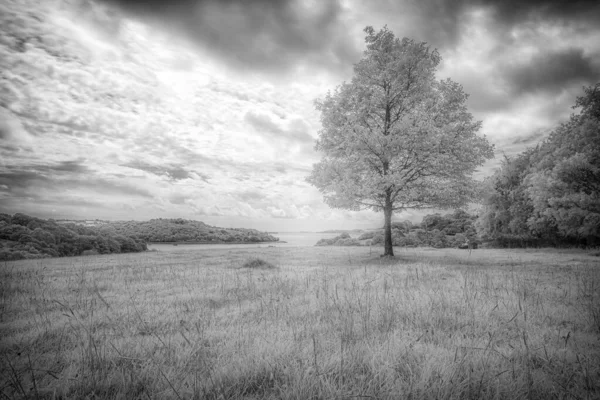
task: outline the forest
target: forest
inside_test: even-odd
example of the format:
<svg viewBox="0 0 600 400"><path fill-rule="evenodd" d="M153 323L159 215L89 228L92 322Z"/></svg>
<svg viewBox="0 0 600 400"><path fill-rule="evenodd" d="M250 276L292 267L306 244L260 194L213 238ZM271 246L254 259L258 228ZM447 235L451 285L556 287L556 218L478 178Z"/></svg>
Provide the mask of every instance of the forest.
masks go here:
<svg viewBox="0 0 600 400"><path fill-rule="evenodd" d="M134 252L147 251L147 242L243 243L279 241L274 236L251 229L228 229L213 227L198 221L179 219L155 219L148 221L99 221L93 226L86 226L69 221L45 220L18 213L12 216L7 214L0 214L0 261L23 259Z"/></svg>
<svg viewBox="0 0 600 400"><path fill-rule="evenodd" d="M569 120L555 128L543 142L514 157L505 157L499 170L485 182L483 206L477 221L477 231L481 239L495 247L558 246L584 246L591 247L600 245L600 82L584 89L584 95L577 98L574 107L580 111L571 115Z"/></svg>
<svg viewBox="0 0 600 400"><path fill-rule="evenodd" d="M147 242L183 242L206 243L245 243L268 242L278 241L279 239L267 233L258 231L253 229L235 228L221 228L208 225L200 221L181 219L164 219L160 218L147 221L124 221L106 222L100 226L113 231L117 234L135 236Z"/></svg>
<svg viewBox="0 0 600 400"><path fill-rule="evenodd" d="M12 215L0 214L0 260L4 261L24 259L117 253L139 252L147 250L146 242L135 235L120 234L106 226L100 227L90 227L72 223L60 224L53 220L46 220L33 217L24 214L19 213Z"/></svg>

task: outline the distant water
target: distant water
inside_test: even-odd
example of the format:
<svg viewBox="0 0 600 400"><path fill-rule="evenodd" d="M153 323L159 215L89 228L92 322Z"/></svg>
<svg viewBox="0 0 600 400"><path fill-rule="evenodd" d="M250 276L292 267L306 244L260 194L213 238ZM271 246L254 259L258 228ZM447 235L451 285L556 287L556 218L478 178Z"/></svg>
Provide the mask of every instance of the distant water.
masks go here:
<svg viewBox="0 0 600 400"><path fill-rule="evenodd" d="M148 250L169 251L186 251L198 249L220 249L243 248L252 248L273 246L280 247L295 247L314 246L320 239L327 238L332 238L339 235L338 233L295 232L272 233L272 235L279 238L280 242L251 243L249 244L179 244L175 246L172 244L148 244Z"/></svg>

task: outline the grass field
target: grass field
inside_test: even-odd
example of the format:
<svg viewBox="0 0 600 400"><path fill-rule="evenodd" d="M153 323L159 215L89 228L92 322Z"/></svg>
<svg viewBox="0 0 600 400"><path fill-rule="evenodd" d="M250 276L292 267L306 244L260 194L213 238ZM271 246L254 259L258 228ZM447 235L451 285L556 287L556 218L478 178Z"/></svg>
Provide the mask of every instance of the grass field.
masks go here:
<svg viewBox="0 0 600 400"><path fill-rule="evenodd" d="M383 259L367 248L315 248L309 247L184 251L36 260L0 264L0 394L1 398L228 399L600 399L600 258L584 251L530 250L443 250L424 249L398 250L396 259Z"/></svg>

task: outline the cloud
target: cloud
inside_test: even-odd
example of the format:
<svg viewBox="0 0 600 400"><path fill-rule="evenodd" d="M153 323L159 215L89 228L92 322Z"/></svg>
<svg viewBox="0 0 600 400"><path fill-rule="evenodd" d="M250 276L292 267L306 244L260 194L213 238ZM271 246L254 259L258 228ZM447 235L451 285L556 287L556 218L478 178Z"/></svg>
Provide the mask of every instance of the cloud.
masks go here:
<svg viewBox="0 0 600 400"><path fill-rule="evenodd" d="M234 196L239 199L245 202L259 202L265 199L266 195L262 192L258 190L254 189L249 189L251 190L245 190L238 193L234 193Z"/></svg>
<svg viewBox="0 0 600 400"><path fill-rule="evenodd" d="M209 176L203 173L192 170L187 170L181 166L177 165L155 165L138 160L122 165L126 167L143 171L159 176L165 176L171 180L176 181L187 179L194 179L194 174L203 181L208 182Z"/></svg>
<svg viewBox="0 0 600 400"><path fill-rule="evenodd" d="M505 76L514 91L520 93L534 92L540 90L559 90L574 84L582 84L600 79L600 65L595 65L592 59L584 54L583 48L570 48L564 50L549 52L538 53L527 62L509 66L505 72Z"/></svg>
<svg viewBox="0 0 600 400"><path fill-rule="evenodd" d="M484 6L493 8L497 22L506 25L514 25L525 21L538 20L560 21L564 23L573 23L580 24L584 21L592 24L597 22L600 17L600 4L594 0L507 0L474 0L461 3Z"/></svg>
<svg viewBox="0 0 600 400"><path fill-rule="evenodd" d="M271 118L269 115L253 111L248 111L244 117L244 121L253 127L256 132L260 134L280 139L287 139L292 140L306 144L314 142L314 138L308 133L309 127L305 122L299 119L294 119L286 123L287 127L282 127L284 119L280 118L279 117L277 123L275 118Z"/></svg>
<svg viewBox="0 0 600 400"><path fill-rule="evenodd" d="M5 167L3 172L0 172L0 185L8 186L12 196L18 196L25 195L30 196L44 190L48 190L54 194L63 193L67 191L73 191L81 193L85 191L103 195L110 195L152 198L154 196L148 191L120 180L113 180L93 175L93 171L78 161L65 161L52 164L32 165L19 166L15 165L9 165Z"/></svg>
<svg viewBox="0 0 600 400"><path fill-rule="evenodd" d="M185 203L188 198L187 196L179 194L172 194L169 198L170 203L180 205L185 204Z"/></svg>
<svg viewBox="0 0 600 400"><path fill-rule="evenodd" d="M28 145L32 143L33 138L24 128L19 120L10 112L4 108L0 106L0 142L5 142L13 144Z"/></svg>
<svg viewBox="0 0 600 400"><path fill-rule="evenodd" d="M61 176L73 176L84 175L93 171L83 164L83 160L72 160L70 161L65 161L49 164L9 165L4 166L4 172L0 172L0 182L10 187L16 187L25 188L37 182L39 184L46 182L50 182Z"/></svg>
<svg viewBox="0 0 600 400"><path fill-rule="evenodd" d="M347 41L343 40L345 33L341 19L342 8L337 0L304 2L297 0L104 0L108 3L115 4L128 13L141 18L156 25L163 25L171 31L179 31L199 46L208 50L214 55L223 59L230 65L247 68L276 71L287 70L309 59L312 63L327 66L347 66L349 60L354 60L358 53Z"/></svg>

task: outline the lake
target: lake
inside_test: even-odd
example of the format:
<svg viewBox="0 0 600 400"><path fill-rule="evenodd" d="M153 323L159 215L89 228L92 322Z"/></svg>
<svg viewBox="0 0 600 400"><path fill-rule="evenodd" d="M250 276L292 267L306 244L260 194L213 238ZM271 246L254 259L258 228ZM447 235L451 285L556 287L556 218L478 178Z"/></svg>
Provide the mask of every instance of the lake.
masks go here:
<svg viewBox="0 0 600 400"><path fill-rule="evenodd" d="M279 238L280 242L251 243L245 244L179 244L175 246L172 244L153 243L148 245L148 250L169 251L182 251L200 249L253 248L257 248L273 246L280 247L295 247L314 246L320 239L327 238L333 238L341 233L296 232L282 232L271 234Z"/></svg>

